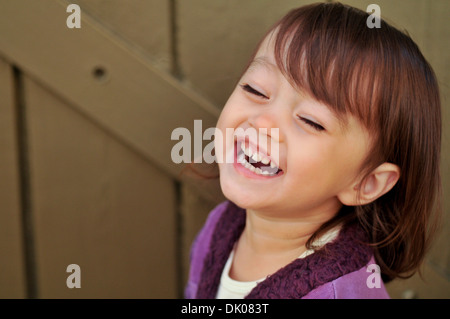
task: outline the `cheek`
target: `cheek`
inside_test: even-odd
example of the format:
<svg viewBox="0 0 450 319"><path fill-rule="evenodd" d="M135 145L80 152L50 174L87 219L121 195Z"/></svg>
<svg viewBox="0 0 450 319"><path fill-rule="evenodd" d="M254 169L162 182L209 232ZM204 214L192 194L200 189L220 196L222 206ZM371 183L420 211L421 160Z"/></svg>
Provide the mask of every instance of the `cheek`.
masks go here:
<svg viewBox="0 0 450 319"><path fill-rule="evenodd" d="M341 186L352 180L357 169L357 165L355 165L355 158L351 151L346 148L339 147L335 144L329 143L321 143L316 142L309 145L304 145L301 150L297 150L294 154L290 154L291 163L294 163L293 171L295 172L292 177L299 181L302 185L300 186L312 192L322 192L331 193L341 188Z"/></svg>

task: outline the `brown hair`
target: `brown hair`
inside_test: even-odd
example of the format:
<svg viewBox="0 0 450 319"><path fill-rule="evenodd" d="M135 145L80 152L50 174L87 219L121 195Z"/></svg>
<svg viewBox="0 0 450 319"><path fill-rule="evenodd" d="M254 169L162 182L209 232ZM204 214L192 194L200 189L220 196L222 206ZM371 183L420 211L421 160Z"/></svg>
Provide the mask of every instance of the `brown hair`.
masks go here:
<svg viewBox="0 0 450 319"><path fill-rule="evenodd" d="M363 181L371 171L384 162L394 163L400 167L400 177L393 189L370 204L352 207L345 206L334 218L326 223L309 239L308 246L320 234L338 224L358 221L368 234L385 281L398 277L410 277L420 266L438 224L441 208L440 154L441 142L441 110L438 85L433 71L417 46L409 36L381 20L381 28L369 28L366 23L369 13L338 3L319 3L292 10L269 30L275 37L275 57L279 68L292 84L327 105L345 122L345 114L352 114L371 132L372 148L361 168Z"/></svg>

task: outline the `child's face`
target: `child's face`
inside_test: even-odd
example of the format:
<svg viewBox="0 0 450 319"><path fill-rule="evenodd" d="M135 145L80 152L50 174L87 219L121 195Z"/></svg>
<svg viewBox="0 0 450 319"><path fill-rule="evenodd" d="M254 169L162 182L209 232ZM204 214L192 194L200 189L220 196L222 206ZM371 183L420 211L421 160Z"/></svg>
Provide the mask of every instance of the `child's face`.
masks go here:
<svg viewBox="0 0 450 319"><path fill-rule="evenodd" d="M276 175L262 175L251 171L239 163L219 163L221 187L226 197L242 207L272 214L283 214L287 216L305 215L316 216L320 213L336 213L341 205L338 194L355 183L362 163L369 149L369 135L362 125L352 117L348 115L348 123L344 128L328 107L295 89L279 70L276 64L273 52L273 44L267 36L256 55L255 59L228 100L217 123L217 128L224 132L229 128L235 129L242 128L266 129L267 145L261 145L271 156L279 159L278 165L281 172ZM223 152L233 152L235 146L240 153L240 142L228 138L223 144ZM257 141L250 138L246 146L259 146ZM279 131L271 131L274 127Z"/></svg>

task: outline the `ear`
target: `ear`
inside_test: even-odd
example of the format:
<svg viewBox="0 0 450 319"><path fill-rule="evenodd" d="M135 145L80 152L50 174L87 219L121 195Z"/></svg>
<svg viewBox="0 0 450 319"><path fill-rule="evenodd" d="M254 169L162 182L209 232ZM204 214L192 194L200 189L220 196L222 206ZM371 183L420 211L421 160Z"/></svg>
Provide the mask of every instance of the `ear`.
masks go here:
<svg viewBox="0 0 450 319"><path fill-rule="evenodd" d="M364 180L353 183L348 187L340 192L337 196L341 203L348 206L352 206L369 204L388 192L395 186L400 176L400 170L398 166L394 164L385 162L372 171ZM358 199L358 192L360 196Z"/></svg>

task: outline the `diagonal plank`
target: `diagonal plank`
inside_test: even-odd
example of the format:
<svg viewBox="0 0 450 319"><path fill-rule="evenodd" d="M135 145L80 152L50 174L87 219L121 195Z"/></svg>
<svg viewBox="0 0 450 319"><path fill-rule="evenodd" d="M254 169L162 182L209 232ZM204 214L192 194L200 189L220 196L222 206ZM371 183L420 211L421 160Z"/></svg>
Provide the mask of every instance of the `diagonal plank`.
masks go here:
<svg viewBox="0 0 450 319"><path fill-rule="evenodd" d="M219 109L166 73L153 66L149 58L110 32L82 11L81 16L81 29L69 29L66 24L68 2L61 0L26 1L22 0L8 1L0 0L0 54L19 67L25 72L63 98L72 106L132 148L155 163L172 176L177 177L182 166L172 163L170 152L175 142L170 139L172 131L178 127L186 127L193 133L194 119L203 119L203 129L214 126L219 113Z"/></svg>

